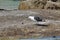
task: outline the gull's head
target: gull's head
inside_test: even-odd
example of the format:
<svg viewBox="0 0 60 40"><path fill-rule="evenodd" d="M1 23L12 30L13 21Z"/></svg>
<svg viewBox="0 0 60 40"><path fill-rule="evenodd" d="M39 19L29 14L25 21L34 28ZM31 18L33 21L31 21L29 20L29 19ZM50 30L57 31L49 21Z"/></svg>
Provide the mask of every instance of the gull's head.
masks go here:
<svg viewBox="0 0 60 40"><path fill-rule="evenodd" d="M32 20L32 21L36 21L34 18L34 16L29 16L28 18Z"/></svg>

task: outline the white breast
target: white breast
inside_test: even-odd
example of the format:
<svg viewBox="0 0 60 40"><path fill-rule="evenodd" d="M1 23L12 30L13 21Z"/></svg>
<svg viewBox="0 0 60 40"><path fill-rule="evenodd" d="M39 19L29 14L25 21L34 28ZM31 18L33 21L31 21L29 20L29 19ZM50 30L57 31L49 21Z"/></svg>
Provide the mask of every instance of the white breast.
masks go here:
<svg viewBox="0 0 60 40"><path fill-rule="evenodd" d="M34 16L29 16L28 18L34 21L36 21L34 18Z"/></svg>

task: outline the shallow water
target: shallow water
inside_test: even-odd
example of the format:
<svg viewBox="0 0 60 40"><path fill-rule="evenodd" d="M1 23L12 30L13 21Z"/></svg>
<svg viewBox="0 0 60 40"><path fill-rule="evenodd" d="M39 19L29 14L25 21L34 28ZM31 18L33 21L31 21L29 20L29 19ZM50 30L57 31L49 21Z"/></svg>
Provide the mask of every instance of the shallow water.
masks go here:
<svg viewBox="0 0 60 40"><path fill-rule="evenodd" d="M17 9L20 1L16 1L10 0L0 0L0 9Z"/></svg>
<svg viewBox="0 0 60 40"><path fill-rule="evenodd" d="M49 37L40 38L34 39L17 39L20 40L60 40L60 36L55 37L57 38Z"/></svg>
<svg viewBox="0 0 60 40"><path fill-rule="evenodd" d="M60 39L56 39L52 38L53 39L19 39L22 40L60 40Z"/></svg>

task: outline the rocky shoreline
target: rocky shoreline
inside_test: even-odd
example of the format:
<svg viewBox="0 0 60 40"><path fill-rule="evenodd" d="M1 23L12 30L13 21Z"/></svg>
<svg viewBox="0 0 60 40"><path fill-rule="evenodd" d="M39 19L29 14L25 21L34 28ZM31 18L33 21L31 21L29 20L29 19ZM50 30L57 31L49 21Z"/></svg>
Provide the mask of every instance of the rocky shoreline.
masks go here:
<svg viewBox="0 0 60 40"><path fill-rule="evenodd" d="M41 36L42 37L55 36L59 36L60 34L60 23L53 23L47 26L38 26L32 23L34 22L30 20L27 18L29 15L36 15L44 17L46 19L53 20L60 20L60 16L58 15L60 15L60 11L50 10L41 10L37 9L33 9L31 10L22 10L8 11L0 11L0 37L7 37L11 36L16 37L16 36L20 38L26 38L37 37ZM46 16L44 16L44 15L45 15Z"/></svg>

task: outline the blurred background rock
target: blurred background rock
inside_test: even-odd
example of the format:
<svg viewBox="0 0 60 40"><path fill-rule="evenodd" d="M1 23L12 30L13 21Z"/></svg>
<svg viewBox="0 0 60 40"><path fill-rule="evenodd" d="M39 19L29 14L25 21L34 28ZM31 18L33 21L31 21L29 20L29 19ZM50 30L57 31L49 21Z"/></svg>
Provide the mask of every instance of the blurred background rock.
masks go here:
<svg viewBox="0 0 60 40"><path fill-rule="evenodd" d="M18 9L20 10L24 9L22 10L27 9L52 9L56 10L60 9L60 5L59 7L60 3L60 0L23 0L25 1L20 1L20 3Z"/></svg>

